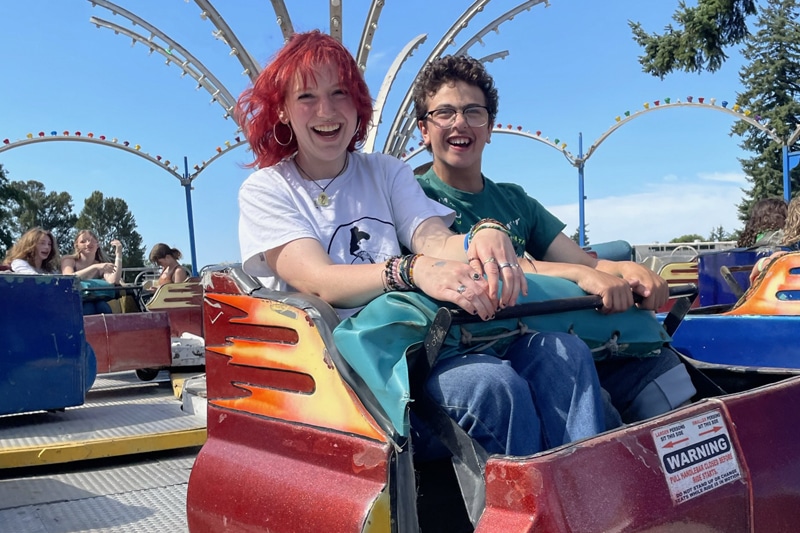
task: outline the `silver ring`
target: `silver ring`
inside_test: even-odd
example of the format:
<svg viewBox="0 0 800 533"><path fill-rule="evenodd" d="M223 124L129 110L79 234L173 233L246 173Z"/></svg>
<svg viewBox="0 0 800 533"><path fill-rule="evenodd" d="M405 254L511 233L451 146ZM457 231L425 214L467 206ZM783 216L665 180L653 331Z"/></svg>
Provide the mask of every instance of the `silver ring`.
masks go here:
<svg viewBox="0 0 800 533"><path fill-rule="evenodd" d="M521 266L517 263L513 264L511 264L510 267L513 268L518 268Z"/></svg>
<svg viewBox="0 0 800 533"><path fill-rule="evenodd" d="M494 257L490 257L484 262L482 263L485 265L496 262L496 260Z"/></svg>
<svg viewBox="0 0 800 533"><path fill-rule="evenodd" d="M511 263L503 263L498 265L500 269L507 268L512 268L515 266Z"/></svg>
<svg viewBox="0 0 800 533"><path fill-rule="evenodd" d="M471 276L473 280L477 281L481 279L481 275L477 272L473 272Z"/></svg>
<svg viewBox="0 0 800 533"><path fill-rule="evenodd" d="M464 285L460 285L457 289L456 291L460 294L463 294L466 290L466 286Z"/></svg>

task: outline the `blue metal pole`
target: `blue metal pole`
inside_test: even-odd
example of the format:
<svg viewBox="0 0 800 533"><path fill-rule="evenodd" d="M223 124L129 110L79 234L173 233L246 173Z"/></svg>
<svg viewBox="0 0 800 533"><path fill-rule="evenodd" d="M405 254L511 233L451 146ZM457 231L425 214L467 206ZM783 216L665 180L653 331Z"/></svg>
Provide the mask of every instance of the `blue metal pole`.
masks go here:
<svg viewBox="0 0 800 533"><path fill-rule="evenodd" d="M783 159L783 184L784 198L787 203L791 200L790 180L790 176L789 155L788 146L784 145L782 149Z"/></svg>
<svg viewBox="0 0 800 533"><path fill-rule="evenodd" d="M586 198L584 192L584 165L582 147L582 134L580 131L579 134L578 160L579 160L578 170L579 184L578 182L579 202L579 245L582 247L586 245L585 230L585 214L584 203Z"/></svg>
<svg viewBox="0 0 800 533"><path fill-rule="evenodd" d="M185 171L182 183L185 189L185 193L190 244L192 275L194 276L198 276L195 239L194 230L192 204L191 195L192 181L189 176L188 163L188 157L184 156L184 161Z"/></svg>

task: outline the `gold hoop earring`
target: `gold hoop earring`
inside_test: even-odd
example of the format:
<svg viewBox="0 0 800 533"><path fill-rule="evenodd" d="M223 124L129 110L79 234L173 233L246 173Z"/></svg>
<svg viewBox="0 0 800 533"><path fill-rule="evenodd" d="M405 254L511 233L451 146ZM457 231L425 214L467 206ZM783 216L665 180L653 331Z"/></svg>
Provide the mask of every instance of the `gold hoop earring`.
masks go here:
<svg viewBox="0 0 800 533"><path fill-rule="evenodd" d="M276 126L280 123L275 123L272 128L273 132L273 136L276 143L277 143L281 146L289 146L291 143L293 139L293 129L287 124L285 124L288 128L290 131L290 135L289 140L285 143L280 142L277 135L276 130Z"/></svg>

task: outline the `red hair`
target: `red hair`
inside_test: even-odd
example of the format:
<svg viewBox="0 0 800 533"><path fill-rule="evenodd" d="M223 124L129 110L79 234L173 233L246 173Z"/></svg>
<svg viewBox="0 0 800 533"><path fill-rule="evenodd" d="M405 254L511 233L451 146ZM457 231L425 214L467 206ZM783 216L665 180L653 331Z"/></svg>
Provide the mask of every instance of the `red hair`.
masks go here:
<svg viewBox="0 0 800 533"><path fill-rule="evenodd" d="M247 166L264 168L275 164L298 151L297 142L293 135L287 146L282 146L290 137L289 125L281 124L278 111L283 108L290 85L300 77L304 83L314 79L315 70L324 65L338 65L339 80L342 87L352 97L358 119L358 128L348 147L348 151L353 151L365 140L373 109L369 90L359 68L349 51L338 40L315 29L309 32L294 34L259 75L252 87L245 90L239 98L234 113L237 122L241 127L255 155L255 161ZM274 137L277 131L278 140Z"/></svg>

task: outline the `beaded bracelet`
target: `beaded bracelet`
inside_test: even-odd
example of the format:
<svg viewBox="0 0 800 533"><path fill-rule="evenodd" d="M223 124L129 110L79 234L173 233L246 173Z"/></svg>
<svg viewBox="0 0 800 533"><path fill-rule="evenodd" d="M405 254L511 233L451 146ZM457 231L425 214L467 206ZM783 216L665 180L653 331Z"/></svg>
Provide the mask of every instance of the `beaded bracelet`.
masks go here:
<svg viewBox="0 0 800 533"><path fill-rule="evenodd" d="M412 254L403 256L394 256L388 259L385 264L382 281L384 292L395 291L411 291L417 288L413 280L413 268L416 261L420 254Z"/></svg>
<svg viewBox="0 0 800 533"><path fill-rule="evenodd" d="M415 254L412 258L409 263L408 270L408 279L409 285L414 288L418 288L415 282L414 283L413 272L414 266L418 258L424 254Z"/></svg>
<svg viewBox="0 0 800 533"><path fill-rule="evenodd" d="M480 220L472 226L469 232L465 237L465 251L467 251L472 240L477 232L483 229L493 229L504 232L511 239L511 232L508 226L501 222L490 218L485 218Z"/></svg>

